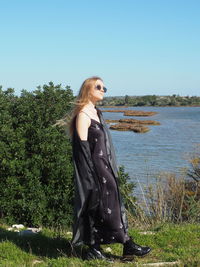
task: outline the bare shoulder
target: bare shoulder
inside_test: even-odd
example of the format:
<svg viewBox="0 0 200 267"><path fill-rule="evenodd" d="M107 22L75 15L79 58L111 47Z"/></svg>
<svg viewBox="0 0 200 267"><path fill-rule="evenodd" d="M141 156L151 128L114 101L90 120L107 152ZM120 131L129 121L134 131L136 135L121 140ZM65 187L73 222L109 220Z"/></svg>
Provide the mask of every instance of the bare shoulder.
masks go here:
<svg viewBox="0 0 200 267"><path fill-rule="evenodd" d="M79 136L81 140L87 140L88 136L88 129L91 123L91 121L89 117L85 114L83 113L85 112L81 112L77 114L76 124L76 128Z"/></svg>
<svg viewBox="0 0 200 267"><path fill-rule="evenodd" d="M80 111L77 115L77 124L84 124L88 125L89 128L91 121L91 120L88 115L83 112Z"/></svg>

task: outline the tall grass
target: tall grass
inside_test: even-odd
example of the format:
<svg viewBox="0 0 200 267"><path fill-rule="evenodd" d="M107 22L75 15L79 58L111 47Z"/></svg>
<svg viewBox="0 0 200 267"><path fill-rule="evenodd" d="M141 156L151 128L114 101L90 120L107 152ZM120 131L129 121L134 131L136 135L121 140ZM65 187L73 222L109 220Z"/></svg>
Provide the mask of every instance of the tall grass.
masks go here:
<svg viewBox="0 0 200 267"><path fill-rule="evenodd" d="M157 176L154 184L149 184L147 180L146 186L142 186L139 180L137 179L138 184L141 191L141 197L140 201L135 200L130 197L125 192L124 194L129 201L126 200L132 208L132 209L127 209L131 226L143 227L147 227L161 223L180 223L184 222L193 223L200 223L200 179L197 178L198 174L200 178L200 160L194 159L190 162L192 162L191 169L186 171L180 177L173 173L161 173ZM134 213L132 212L134 207Z"/></svg>
<svg viewBox="0 0 200 267"><path fill-rule="evenodd" d="M191 165L189 169L185 169L179 177L175 173L161 172L155 178L155 183L149 183L149 176L147 172L145 187L142 185L137 177L136 178L142 196L140 200L134 196L134 191L137 185L130 178L128 173L125 172L123 165L119 166L118 181L121 194L128 216L129 226L135 228L152 228L152 225L157 225L160 223L180 223L184 222L193 223L200 223L200 146L198 151L190 157L189 161Z"/></svg>

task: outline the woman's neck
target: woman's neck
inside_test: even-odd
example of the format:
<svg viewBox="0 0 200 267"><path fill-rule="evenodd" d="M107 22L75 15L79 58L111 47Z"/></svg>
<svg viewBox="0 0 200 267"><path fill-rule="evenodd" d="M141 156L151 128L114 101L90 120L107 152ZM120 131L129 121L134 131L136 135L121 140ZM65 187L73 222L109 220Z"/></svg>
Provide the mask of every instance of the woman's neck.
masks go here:
<svg viewBox="0 0 200 267"><path fill-rule="evenodd" d="M95 104L97 103L90 101L89 100L88 104L85 105L85 107L90 109L94 111L96 106Z"/></svg>

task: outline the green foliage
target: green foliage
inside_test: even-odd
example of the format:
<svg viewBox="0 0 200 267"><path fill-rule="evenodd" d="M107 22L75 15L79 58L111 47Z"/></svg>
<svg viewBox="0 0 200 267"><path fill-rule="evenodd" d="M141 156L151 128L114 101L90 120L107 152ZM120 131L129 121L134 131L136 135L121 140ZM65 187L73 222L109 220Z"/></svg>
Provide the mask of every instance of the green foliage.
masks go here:
<svg viewBox="0 0 200 267"><path fill-rule="evenodd" d="M190 96L181 96L174 94L171 96L158 96L154 95L134 96L127 96L129 95L121 96L106 97L98 104L103 106L110 105L118 106L122 105L137 106L195 106L195 105L199 106L200 104L200 97L194 96L188 97Z"/></svg>
<svg viewBox="0 0 200 267"><path fill-rule="evenodd" d="M14 96L14 91L12 88L5 91L0 90L0 107L1 111L0 116L0 187L0 217L9 223L21 223L34 226L43 225L52 225L56 226L65 225L71 223L72 217L73 177L72 154L70 140L65 131L57 127L52 127L56 120L64 116L71 108L70 102L74 99L72 91L68 86L64 89L59 85L55 85L51 82L43 87L38 86L36 91L30 92L23 90L20 97Z"/></svg>
<svg viewBox="0 0 200 267"><path fill-rule="evenodd" d="M136 186L136 184L132 182L129 176L129 174L124 171L124 165L120 165L122 166L119 166L118 179L120 192L126 209L132 214L130 215L135 215L136 212L134 202L135 204L136 199L133 195L133 192Z"/></svg>
<svg viewBox="0 0 200 267"><path fill-rule="evenodd" d="M131 98L127 95L125 95L124 102L125 100L125 104L129 104L129 99Z"/></svg>
<svg viewBox="0 0 200 267"><path fill-rule="evenodd" d="M190 169L188 169L188 173L187 173L190 178L192 178L195 182L199 182L200 184L200 154L198 151L197 155L193 156L190 161Z"/></svg>

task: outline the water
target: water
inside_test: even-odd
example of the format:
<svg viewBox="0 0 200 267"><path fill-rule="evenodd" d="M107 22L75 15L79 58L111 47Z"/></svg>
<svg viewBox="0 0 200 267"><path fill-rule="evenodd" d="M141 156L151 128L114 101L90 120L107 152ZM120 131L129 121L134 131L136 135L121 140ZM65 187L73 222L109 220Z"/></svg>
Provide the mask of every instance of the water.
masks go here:
<svg viewBox="0 0 200 267"><path fill-rule="evenodd" d="M124 165L126 171L134 182L146 183L147 177L153 183L159 172L173 172L179 175L183 169L189 167L189 163L188 159L190 154L195 151L196 147L200 144L200 107L136 107L122 108L118 107L117 109L133 110L154 111L158 112L158 114L153 116L147 117L123 116L123 113L117 113L103 112L104 119L109 119L132 118L142 120L153 120L158 121L162 124L154 126L149 125L150 131L146 133L135 133L131 131L122 131L110 130L116 153L118 165ZM112 109L110 108L101 108L101 110Z"/></svg>

